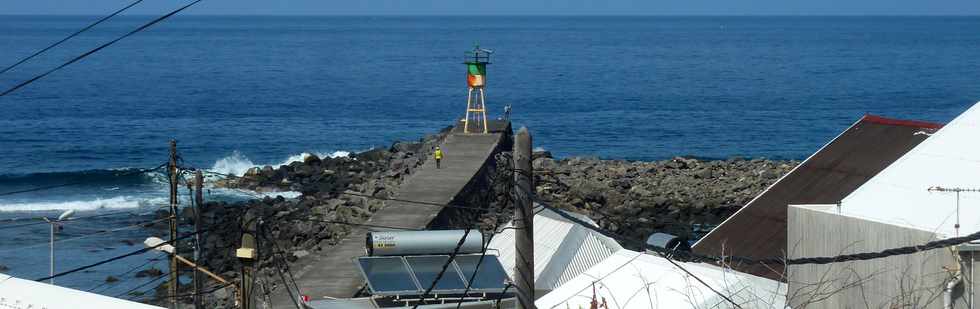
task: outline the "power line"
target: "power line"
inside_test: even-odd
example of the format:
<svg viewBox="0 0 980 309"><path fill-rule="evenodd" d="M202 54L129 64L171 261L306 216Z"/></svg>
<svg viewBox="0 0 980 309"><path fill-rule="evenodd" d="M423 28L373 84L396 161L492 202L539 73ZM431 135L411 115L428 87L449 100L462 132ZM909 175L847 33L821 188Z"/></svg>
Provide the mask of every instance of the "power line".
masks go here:
<svg viewBox="0 0 980 309"><path fill-rule="evenodd" d="M204 0L195 0L167 14L161 16L135 29L128 33L80 55L58 66L32 78L20 83L13 87L1 93L0 92L0 97L4 96L50 74L76 62L105 48L121 40L146 29L182 11Z"/></svg>
<svg viewBox="0 0 980 309"><path fill-rule="evenodd" d="M667 254L658 250L655 250L658 254L675 267L679 269L694 279L714 293L737 308L741 309L741 306L729 297L718 291L711 286L702 279L685 268L678 263L669 258ZM589 229L597 232L604 235L604 232L600 232L598 227L595 227L582 220L575 218L575 222ZM566 218L574 218L573 216L569 215L562 210L555 208L553 208L549 205L538 203L541 205L553 211ZM640 242L638 241L629 240L632 242ZM649 244L643 243L645 245Z"/></svg>
<svg viewBox="0 0 980 309"><path fill-rule="evenodd" d="M482 265L491 242L496 233L492 233L487 240L484 246L480 257L471 275L468 279L465 289L460 297L456 307L457 309L461 308L461 306L466 296L471 289L473 281L479 272L479 270ZM503 297L501 293L501 297Z"/></svg>
<svg viewBox="0 0 980 309"><path fill-rule="evenodd" d="M284 250L281 249L277 243L269 238L261 220L260 219L258 226L259 230L258 233L259 237L271 243L274 251L272 259L277 264L275 268L283 282L285 288L291 300L297 309L303 309L301 305L298 302L299 295L293 295L292 290L289 285L290 281L298 294L301 292L289 268L288 261L285 260L285 255ZM286 274L283 271L283 267L291 280L287 282ZM279 259L276 258L277 255Z"/></svg>
<svg viewBox="0 0 980 309"><path fill-rule="evenodd" d="M622 242L635 243L641 247L662 254L670 254L699 262L704 261L716 263L722 263L730 261L746 264L799 265L827 264L851 261L862 261L910 254L962 244L980 239L980 231L964 236L931 241L924 244L887 249L881 251L840 255L824 257L809 257L786 259L773 257L760 259L756 258L736 256L727 256L723 257L699 254L685 251L675 251L662 247L651 245L644 242L627 238L595 226L569 214L564 210L549 205L540 201L535 201L540 205L549 209L569 220L595 232Z"/></svg>
<svg viewBox="0 0 980 309"><path fill-rule="evenodd" d="M170 219L168 218L164 218L162 219L158 219L146 221L131 225L108 230L104 230L99 232L74 237L59 239L52 243L58 244L68 242L100 235L112 233L144 226L144 225L158 222ZM44 242L37 244L14 248L3 248L0 252L5 252L15 250L21 250L34 247L43 246L51 244L51 242Z"/></svg>
<svg viewBox="0 0 980 309"><path fill-rule="evenodd" d="M164 273L157 276L157 277L137 286L126 291L115 295L114 297L118 298L126 295L130 293L146 286L158 281L163 278L165 278L171 274L173 272L167 272L169 273Z"/></svg>
<svg viewBox="0 0 980 309"><path fill-rule="evenodd" d="M225 288L234 284L235 283L229 282L215 286L207 290L204 290L199 293L191 292L193 293L188 293L173 295L167 295L159 296L146 300L147 302L151 302L165 299L174 298L181 298L190 297L198 295L204 295L208 294L213 293L218 290Z"/></svg>
<svg viewBox="0 0 980 309"><path fill-rule="evenodd" d="M122 215L139 215L141 214L129 211L121 211L117 212L114 212L95 215L80 217L70 218L61 222L70 222L89 219L105 217L109 216ZM31 226L39 225L44 224L50 224L46 221L39 221L37 222L27 223L14 225L10 225L0 226L0 230L10 229ZM36 218L36 220L43 220L43 218Z"/></svg>
<svg viewBox="0 0 980 309"><path fill-rule="evenodd" d="M152 263L157 263L161 261L160 257L165 254L161 252L155 257L149 259L143 263L133 267L125 272L115 275L116 278L122 278L126 275L144 267ZM111 282L106 281L85 291L91 292L97 289L107 285Z"/></svg>
<svg viewBox="0 0 980 309"><path fill-rule="evenodd" d="M360 223L355 223L343 221L335 220L322 220L312 219L294 218L292 219L286 219L289 220L301 221L334 224L339 224L353 226L358 226L365 227L386 229L397 230L403 230L418 231L423 229L404 227L391 226L370 224Z"/></svg>
<svg viewBox="0 0 980 309"><path fill-rule="evenodd" d="M486 211L489 209L483 208L452 204L447 204L431 202L409 200L394 198L380 197L367 194L358 193L347 191L330 191L329 193L361 197L378 200L400 202L412 204L447 208L466 209L473 210ZM244 179L244 177L235 175L216 172L211 171L201 170L204 173L226 177L240 179ZM201 169L190 168L187 170L195 171Z"/></svg>
<svg viewBox="0 0 980 309"><path fill-rule="evenodd" d="M413 307L413 309L417 309L419 305L423 303L428 295L435 287L439 281L443 276L459 252L466 241L467 238L472 229L466 228L463 235L450 255L440 271L436 276L430 286L420 295L420 299Z"/></svg>
<svg viewBox="0 0 980 309"><path fill-rule="evenodd" d="M83 28L60 40L30 55L7 67L0 71L0 75L27 61L49 50L74 37L113 17L142 2L144 0L136 0L128 5L90 24Z"/></svg>
<svg viewBox="0 0 980 309"><path fill-rule="evenodd" d="M139 250L97 262L84 266L78 267L74 269L62 272L43 278L35 279L35 281L42 281L63 276L95 267L108 263L132 256L141 254L166 245L171 245L180 241L188 238L197 234L206 232L206 230L201 230L203 231L190 233L171 240L162 242L154 246L150 246Z"/></svg>

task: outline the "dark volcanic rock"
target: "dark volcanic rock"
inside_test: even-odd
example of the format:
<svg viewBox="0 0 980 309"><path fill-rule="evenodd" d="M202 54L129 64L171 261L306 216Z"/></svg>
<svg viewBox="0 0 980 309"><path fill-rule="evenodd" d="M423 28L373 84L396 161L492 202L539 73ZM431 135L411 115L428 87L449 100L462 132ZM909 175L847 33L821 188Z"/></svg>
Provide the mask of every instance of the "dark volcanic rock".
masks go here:
<svg viewBox="0 0 980 309"><path fill-rule="evenodd" d="M159 276L163 274L164 273L160 270L155 268L151 268L143 270L142 270L136 273L135 277L139 278L146 277L151 277L151 278Z"/></svg>
<svg viewBox="0 0 980 309"><path fill-rule="evenodd" d="M762 159L745 160L741 158L715 161L703 161L691 158L677 157L670 160L651 162L636 162L575 158L559 160L540 158L534 160L536 192L540 198L556 206L587 214L603 227L636 240L644 240L652 232L661 232L690 237L694 226L702 224L713 225L721 222L799 163L795 161L774 161Z"/></svg>
<svg viewBox="0 0 980 309"><path fill-rule="evenodd" d="M295 162L275 168L270 166L250 169L244 176L212 182L215 186L263 192L298 191L301 195L290 200L282 197L258 199L238 203L212 202L205 203L202 217L204 226L211 228L202 241L202 263L205 268L233 279L241 268L241 261L234 255L244 232L254 233L258 239L258 268L268 270L260 272L259 279L268 282L278 282L278 273L273 271L282 262L293 263L338 242L348 236L351 230L350 225L327 223L333 221L358 223L367 220L383 205L381 201L360 196L388 197L433 153L435 146L447 137L449 130L438 134L430 135L418 141L394 143L391 147L376 149L344 157L326 157L306 156L302 162ZM226 293L229 297L221 298L208 295L208 307L226 307L234 302L233 293ZM190 216L181 216L185 223L193 221Z"/></svg>

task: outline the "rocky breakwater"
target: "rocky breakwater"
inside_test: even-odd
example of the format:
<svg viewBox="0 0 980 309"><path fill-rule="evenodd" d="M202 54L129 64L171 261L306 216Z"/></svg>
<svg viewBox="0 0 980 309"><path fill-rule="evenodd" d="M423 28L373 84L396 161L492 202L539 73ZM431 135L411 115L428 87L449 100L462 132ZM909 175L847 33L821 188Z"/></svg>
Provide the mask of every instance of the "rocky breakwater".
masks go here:
<svg viewBox="0 0 980 309"><path fill-rule="evenodd" d="M296 191L301 193L297 198L269 197L236 203L218 202L206 202L202 209L202 224L207 232L202 235L202 264L208 269L234 281L239 278L242 265L235 253L244 232L254 233L258 240L256 300L261 301L274 290L282 287L283 275L291 263L338 243L350 233L352 226L337 222L362 223L383 206L384 199L392 196L402 182L420 166L438 144L447 138L448 128L439 133L427 136L416 142L398 142L387 148L381 148L337 158L321 158L308 155L303 161L277 167L265 166L251 169L241 177L231 177L213 181L211 186L259 192L274 196L267 192ZM234 288L230 287L204 295L209 308L232 308L234 303ZM189 231L194 219L193 211L188 207L181 215L182 231ZM166 284L158 286L158 295L167 295ZM193 293L188 285L181 287L182 292ZM180 247L192 248L193 244L189 241ZM190 259L191 253L188 249L181 253ZM186 304L190 298L180 300Z"/></svg>
<svg viewBox="0 0 980 309"><path fill-rule="evenodd" d="M587 214L602 227L635 240L643 241L653 232L664 232L693 239L710 227L719 224L799 163L795 161L732 158L727 160L702 160L680 157L669 160L650 162L637 162L575 158L556 160L546 153L536 153L533 163L537 196L555 206ZM637 246L624 244L633 248Z"/></svg>

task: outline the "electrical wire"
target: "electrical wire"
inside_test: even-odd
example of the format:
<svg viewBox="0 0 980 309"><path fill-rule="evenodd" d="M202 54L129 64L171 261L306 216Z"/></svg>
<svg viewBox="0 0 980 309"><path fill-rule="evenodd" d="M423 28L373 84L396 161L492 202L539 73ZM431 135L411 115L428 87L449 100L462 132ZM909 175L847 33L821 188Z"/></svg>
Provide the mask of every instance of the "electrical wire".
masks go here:
<svg viewBox="0 0 980 309"><path fill-rule="evenodd" d="M167 277L173 273L173 271L169 271L171 272L164 273L158 276L157 277L137 286L121 293L116 294L114 297L119 298L139 289L149 285L162 279Z"/></svg>
<svg viewBox="0 0 980 309"><path fill-rule="evenodd" d="M105 217L119 215L131 215L138 216L142 214L129 211L120 211L118 212L114 212L95 215L80 217L76 217L60 221L61 222L70 222L89 219ZM0 230L10 229L24 227L39 225L44 224L51 224L46 221L39 221L37 222L27 223L15 225L10 225L0 226ZM42 218L37 218L37 220L43 220L43 216Z"/></svg>
<svg viewBox="0 0 980 309"><path fill-rule="evenodd" d="M747 264L794 265L815 265L836 263L850 261L860 261L884 258L894 256L912 254L925 251L953 246L973 241L980 240L980 231L964 236L931 241L924 244L887 249L876 252L857 253L823 257L809 257L786 259L772 257L759 259L747 257L733 256L726 256L722 257L698 254L685 251L676 251L620 236L612 232L593 225L569 214L564 210L549 205L541 201L535 201L540 205L549 209L569 220L595 232L622 242L635 243L642 248L663 254L669 254L693 261L719 263L732 261Z"/></svg>
<svg viewBox="0 0 980 309"><path fill-rule="evenodd" d="M78 61L103 49L119 41L144 30L180 12L204 0L196 0L144 24L141 26L111 41L107 42L76 57L60 65L30 79L24 81L5 91L0 93L0 97L5 96L29 84Z"/></svg>
<svg viewBox="0 0 980 309"><path fill-rule="evenodd" d="M474 269L473 274L468 278L466 286L464 290L457 303L456 309L460 309L463 302L466 296L471 289L473 281L479 272L479 270L482 265L485 258L491 242L496 233L492 233L487 240L483 248L482 252Z"/></svg>
<svg viewBox="0 0 980 309"><path fill-rule="evenodd" d="M133 267L126 271L122 273L113 276L117 278L122 278L127 275L152 263L157 263L164 260L159 258L166 254L161 252L155 257L149 259L145 262ZM111 282L105 281L100 284L91 288L90 288L85 291L91 292L104 286L106 286Z"/></svg>
<svg viewBox="0 0 980 309"><path fill-rule="evenodd" d="M151 246L125 254L117 256L97 262L88 265L82 266L46 277L35 279L35 281L41 281L56 278L102 265L136 255L138 255L163 246L177 243L177 242L188 238L197 234L206 232L206 230L201 230L203 231L190 233L176 238L172 240L162 242L154 246Z"/></svg>
<svg viewBox="0 0 980 309"><path fill-rule="evenodd" d="M145 225L163 221L165 220L169 220L169 218L161 218L163 219L158 219L146 221L126 226L84 235L74 237L59 239L52 242L47 242L31 245L13 248L8 248L0 249L0 252L6 252L14 250L20 250L42 246L50 245L51 243L58 244L96 236L141 227Z"/></svg>
<svg viewBox="0 0 980 309"><path fill-rule="evenodd" d="M448 258L446 262L429 287L420 295L420 299L413 307L413 309L417 309L420 304L424 303L427 296L435 287L439 281L443 276L461 249L465 242L468 236L472 229L467 228L459 241L453 251Z"/></svg>
<svg viewBox="0 0 980 309"><path fill-rule="evenodd" d="M206 290L202 290L200 293L195 292L189 293L179 294L171 296L172 295L166 295L160 296L153 298L147 300L147 302L159 301L160 300L172 298L182 298L195 296L200 295L205 295L213 293L219 290L235 284L230 282L229 283L225 283L218 285Z"/></svg>
<svg viewBox="0 0 980 309"><path fill-rule="evenodd" d="M365 194L346 191L332 191L326 193L354 196L377 200L400 202L412 204L429 206L447 208L465 209L474 210L485 211L488 209L463 205L451 204L447 204L431 202L409 200L394 198L381 197ZM191 168L189 170L197 171L198 170L208 174L238 179L244 179L245 177L222 173Z"/></svg>
<svg viewBox="0 0 980 309"><path fill-rule="evenodd" d="M275 268L283 282L283 283L290 298L297 309L303 309L301 305L298 302L298 295L293 295L292 289L289 286L290 282L290 280L297 293L301 292L289 268L288 263L285 258L284 250L282 250L277 243L269 238L261 220L260 220L258 225L259 231L258 235L273 245L274 252L273 253L274 256L278 255L279 259L273 256L273 261L278 264ZM284 268L290 279L288 282L286 275L283 271Z"/></svg>
<svg viewBox="0 0 980 309"><path fill-rule="evenodd" d="M703 280L670 258L666 248L660 248L657 250L653 250L675 267L679 269L694 279L714 293L731 304L736 308L741 309L741 306L725 294L719 292ZM538 204L549 209L570 220L570 218L575 218L571 221L605 236L608 234L616 235L608 231L603 230L575 217L568 214L562 210L553 207L539 202ZM640 243L645 246L656 247L643 242L625 239L627 238L616 236L618 237L610 237L619 240Z"/></svg>
<svg viewBox="0 0 980 309"><path fill-rule="evenodd" d="M425 229L405 227L390 226L370 224L359 223L345 222L347 221L329 220L306 219L300 218L287 219L287 220L300 221L312 222L334 224L339 224L344 225L365 227L395 230L420 231Z"/></svg>
<svg viewBox="0 0 980 309"><path fill-rule="evenodd" d="M0 71L0 75L37 56L86 31L107 20L117 15L142 2L144 0L136 0L128 5L92 23L81 29L58 41L24 58Z"/></svg>

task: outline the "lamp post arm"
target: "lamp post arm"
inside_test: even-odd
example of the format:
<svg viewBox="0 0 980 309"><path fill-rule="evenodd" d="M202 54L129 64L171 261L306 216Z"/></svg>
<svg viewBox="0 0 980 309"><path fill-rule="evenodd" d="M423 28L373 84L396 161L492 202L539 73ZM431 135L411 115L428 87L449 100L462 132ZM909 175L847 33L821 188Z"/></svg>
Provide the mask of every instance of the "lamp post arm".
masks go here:
<svg viewBox="0 0 980 309"><path fill-rule="evenodd" d="M229 281L197 265L193 262L179 255L175 255L176 259L185 264L192 267L197 269L218 281L225 284L229 284Z"/></svg>

